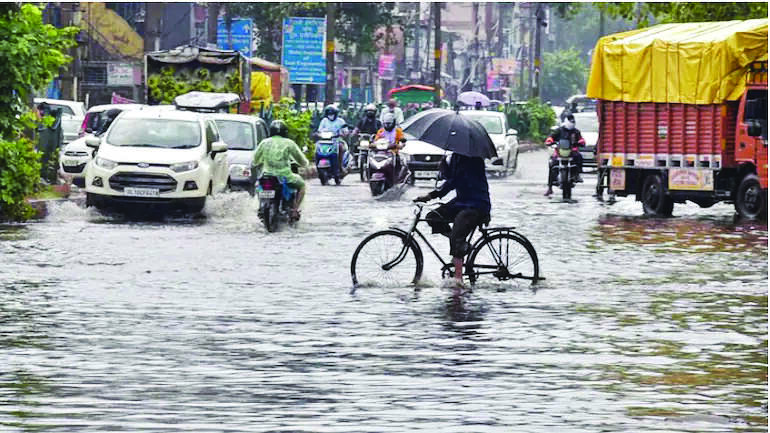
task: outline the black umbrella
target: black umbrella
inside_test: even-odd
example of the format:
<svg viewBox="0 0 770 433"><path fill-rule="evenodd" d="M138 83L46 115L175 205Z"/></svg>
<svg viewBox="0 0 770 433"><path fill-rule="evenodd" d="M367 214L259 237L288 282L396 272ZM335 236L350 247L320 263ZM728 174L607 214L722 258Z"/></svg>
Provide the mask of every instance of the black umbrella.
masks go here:
<svg viewBox="0 0 770 433"><path fill-rule="evenodd" d="M471 157L492 158L497 156L495 146L484 127L478 122L466 116L462 115L457 111L442 109L431 109L417 114L405 122L404 131L419 140L432 144L449 151Z"/></svg>

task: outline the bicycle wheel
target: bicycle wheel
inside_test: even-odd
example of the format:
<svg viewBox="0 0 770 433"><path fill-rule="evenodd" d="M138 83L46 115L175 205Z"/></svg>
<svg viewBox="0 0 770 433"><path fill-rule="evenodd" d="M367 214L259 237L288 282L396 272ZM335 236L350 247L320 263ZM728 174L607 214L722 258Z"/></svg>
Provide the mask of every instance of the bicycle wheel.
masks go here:
<svg viewBox="0 0 770 433"><path fill-rule="evenodd" d="M417 283L421 276L423 265L423 257L420 248L412 238L405 251L404 247L407 237L404 233L394 230L384 230L373 234L364 239L355 250L351 263L351 275L354 286L371 285L381 285L393 287L402 287Z"/></svg>
<svg viewBox="0 0 770 433"><path fill-rule="evenodd" d="M530 242L521 236L513 233L496 233L481 242L471 253L466 265L466 273L469 277L471 284L482 284L496 282L509 282L513 285L517 285L521 282L526 282L534 284L539 280L539 264L536 252Z"/></svg>

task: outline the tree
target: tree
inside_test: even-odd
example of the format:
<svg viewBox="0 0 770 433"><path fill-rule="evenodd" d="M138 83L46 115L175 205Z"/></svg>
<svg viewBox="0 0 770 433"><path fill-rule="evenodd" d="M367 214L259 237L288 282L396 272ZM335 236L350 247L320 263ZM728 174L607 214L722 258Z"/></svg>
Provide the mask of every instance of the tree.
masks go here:
<svg viewBox="0 0 770 433"><path fill-rule="evenodd" d="M0 8L0 213L5 218L21 220L31 216L31 210L24 200L39 186L40 174L39 155L31 141L21 135L24 129L34 127L37 119L29 106L33 91L44 87L52 80L62 66L72 59L63 53L75 44L74 37L80 30L73 27L61 29L43 23L40 7L30 4L3 4Z"/></svg>
<svg viewBox="0 0 770 433"><path fill-rule="evenodd" d="M650 18L654 18L662 23L683 22L697 22L742 20L758 18L766 18L768 14L768 3L708 2L698 3L694 2L631 3L627 2L619 3L614 2L610 3L593 3L599 8L605 11L609 16L620 17L631 20L638 19L640 28L650 25Z"/></svg>
<svg viewBox="0 0 770 433"><path fill-rule="evenodd" d="M586 82L588 69L586 64L580 59L580 52L574 49L567 49L544 54L543 58L542 97L543 100L549 100L558 105L571 95L584 92Z"/></svg>

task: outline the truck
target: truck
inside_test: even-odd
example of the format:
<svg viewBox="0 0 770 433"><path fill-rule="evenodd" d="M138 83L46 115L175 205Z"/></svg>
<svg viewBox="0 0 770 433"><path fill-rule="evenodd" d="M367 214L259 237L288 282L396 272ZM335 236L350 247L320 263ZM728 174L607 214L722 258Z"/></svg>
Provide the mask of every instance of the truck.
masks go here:
<svg viewBox="0 0 770 433"><path fill-rule="evenodd" d="M164 104L171 104L177 96L194 91L207 92L234 93L239 95L241 102L237 111L243 113L250 113L251 88L250 84L251 68L249 60L238 51L216 49L187 45L168 50L163 50L146 53L144 60L145 90L145 99L149 105Z"/></svg>
<svg viewBox="0 0 770 433"><path fill-rule="evenodd" d="M586 95L598 99L599 136L597 146L599 190L605 183L610 193L620 197L635 196L646 215L666 217L672 215L674 204L689 201L706 208L720 202L733 203L738 214L745 219L767 218L768 159L767 100L768 46L767 19L701 23L666 24L605 36L598 41L594 51Z"/></svg>

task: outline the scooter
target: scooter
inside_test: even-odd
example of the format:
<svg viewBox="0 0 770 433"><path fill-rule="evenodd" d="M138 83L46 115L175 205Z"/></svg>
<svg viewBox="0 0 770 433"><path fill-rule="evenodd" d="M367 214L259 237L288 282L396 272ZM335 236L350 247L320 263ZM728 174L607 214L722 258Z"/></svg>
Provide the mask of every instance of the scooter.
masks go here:
<svg viewBox="0 0 770 433"><path fill-rule="evenodd" d="M333 178L336 184L340 185L342 178L349 173L350 155L347 149L343 155L341 167L337 167L339 159L338 154L341 146L340 142L341 136L328 131L326 132L316 132L317 139L316 144L315 162L319 179L322 185L328 185L329 179Z"/></svg>
<svg viewBox="0 0 770 433"><path fill-rule="evenodd" d="M372 195L376 197L381 195L395 185L406 183L411 174L406 163L401 158L397 151L397 147L391 146L387 139L380 139L370 145L370 149L368 154L367 167L369 174L369 184ZM402 143L407 140L402 139Z"/></svg>
<svg viewBox="0 0 770 433"><path fill-rule="evenodd" d="M573 147L568 139L560 139L556 147L558 153L557 164L553 166L552 170L557 170L556 185L558 185L562 191L562 196L563 200L571 200L571 194L574 187L579 181L579 176L578 167L572 155Z"/></svg>
<svg viewBox="0 0 770 433"><path fill-rule="evenodd" d="M267 176L263 176L258 179L256 191L259 201L259 208L258 215L268 232L275 232L281 223L287 223L292 226L298 221L299 217L295 218L292 214L293 205L298 191L288 185L285 177Z"/></svg>

